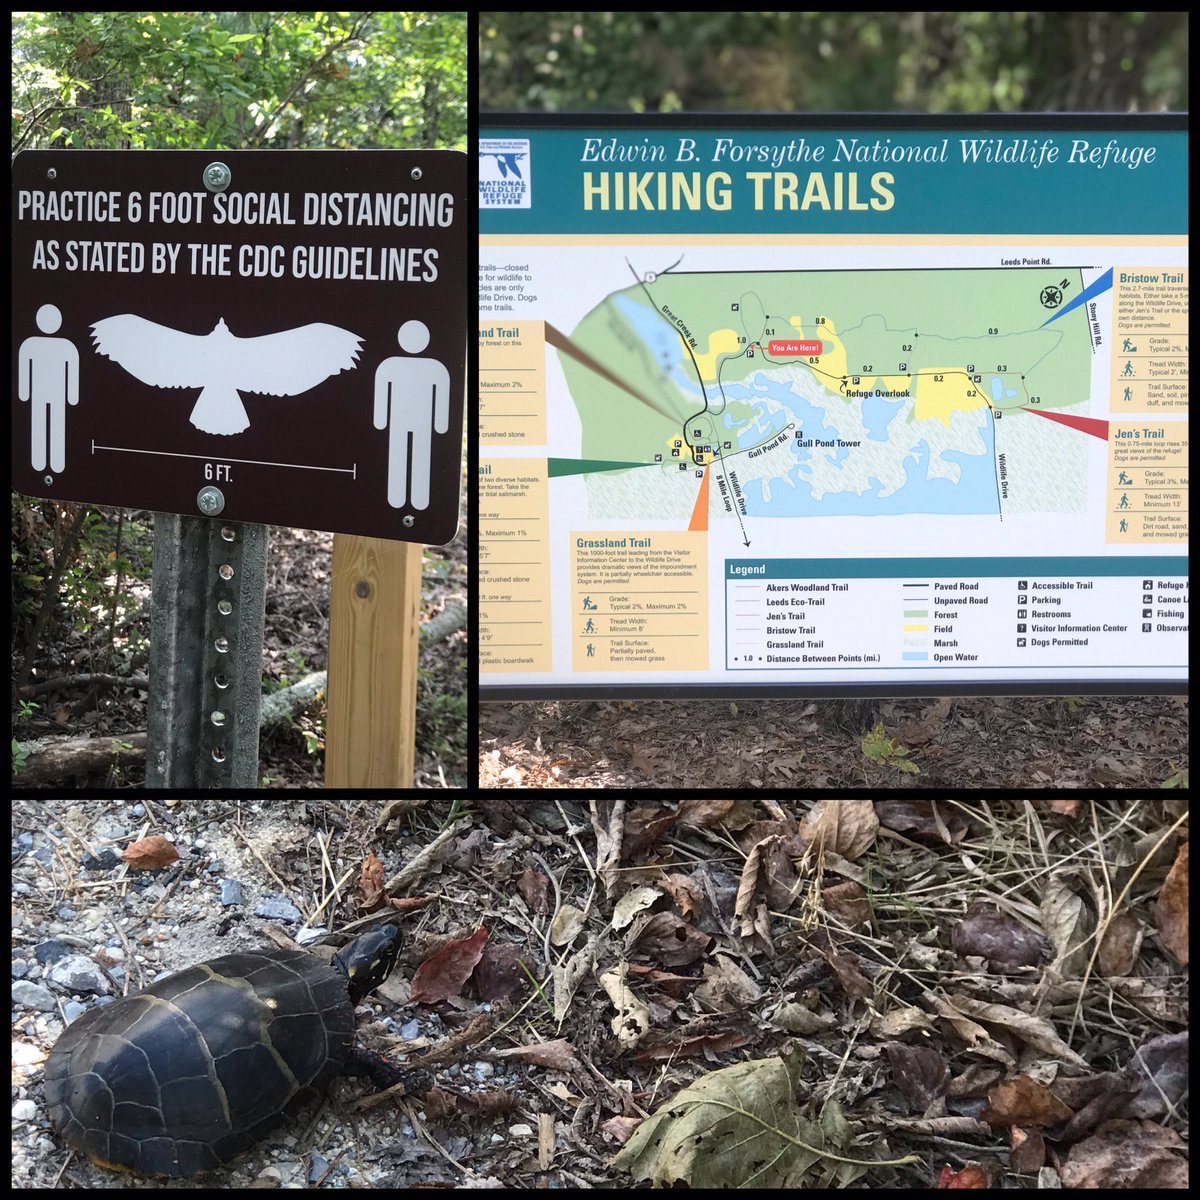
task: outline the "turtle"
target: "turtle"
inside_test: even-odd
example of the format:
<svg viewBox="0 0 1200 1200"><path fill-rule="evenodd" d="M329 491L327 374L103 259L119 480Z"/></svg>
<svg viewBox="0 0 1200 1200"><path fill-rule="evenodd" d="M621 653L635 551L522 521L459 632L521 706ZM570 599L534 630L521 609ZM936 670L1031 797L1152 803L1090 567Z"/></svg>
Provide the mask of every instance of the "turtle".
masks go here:
<svg viewBox="0 0 1200 1200"><path fill-rule="evenodd" d="M229 1162L340 1074L369 1074L380 1080L382 1059L354 1052L355 1006L386 979L397 958L401 937L394 926L377 926L357 938L327 962L305 951L277 949L238 952L212 959L161 979L143 991L87 1012L67 1027L50 1052L45 1071L45 1093L52 1125L65 1144L104 1167L172 1177L188 1176ZM380 1082L396 1082L394 1069Z"/></svg>

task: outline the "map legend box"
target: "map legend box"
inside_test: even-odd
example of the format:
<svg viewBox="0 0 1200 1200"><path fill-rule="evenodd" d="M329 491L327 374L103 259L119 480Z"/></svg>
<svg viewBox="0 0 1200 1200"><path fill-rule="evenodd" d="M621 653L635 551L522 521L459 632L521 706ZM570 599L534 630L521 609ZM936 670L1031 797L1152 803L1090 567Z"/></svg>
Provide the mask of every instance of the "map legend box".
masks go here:
<svg viewBox="0 0 1200 1200"><path fill-rule="evenodd" d="M546 441L545 360L544 322L536 320L498 319L480 323L479 334L479 435L482 445L544 445Z"/></svg>
<svg viewBox="0 0 1200 1200"><path fill-rule="evenodd" d="M1111 388L1113 413L1125 414L1186 412L1188 408L1188 272L1187 268L1141 267L1114 268Z"/></svg>
<svg viewBox="0 0 1200 1200"><path fill-rule="evenodd" d="M1188 425L1187 421L1151 419L1136 423L1112 422L1110 426L1106 526L1106 541L1115 544L1187 543L1188 535Z"/></svg>
<svg viewBox="0 0 1200 1200"><path fill-rule="evenodd" d="M548 670L551 665L549 516L546 459L489 458L481 461L479 469L479 657L481 670L527 672Z"/></svg>

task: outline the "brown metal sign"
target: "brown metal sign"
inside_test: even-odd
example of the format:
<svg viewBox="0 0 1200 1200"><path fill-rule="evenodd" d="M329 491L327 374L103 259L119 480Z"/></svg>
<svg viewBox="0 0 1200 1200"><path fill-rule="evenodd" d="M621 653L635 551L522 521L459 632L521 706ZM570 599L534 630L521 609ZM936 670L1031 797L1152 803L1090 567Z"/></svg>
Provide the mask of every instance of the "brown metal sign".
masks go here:
<svg viewBox="0 0 1200 1200"><path fill-rule="evenodd" d="M465 154L452 151L97 151L24 151L14 160L12 213L13 489L29 495L437 544L450 542L457 528L462 456L470 221Z"/></svg>

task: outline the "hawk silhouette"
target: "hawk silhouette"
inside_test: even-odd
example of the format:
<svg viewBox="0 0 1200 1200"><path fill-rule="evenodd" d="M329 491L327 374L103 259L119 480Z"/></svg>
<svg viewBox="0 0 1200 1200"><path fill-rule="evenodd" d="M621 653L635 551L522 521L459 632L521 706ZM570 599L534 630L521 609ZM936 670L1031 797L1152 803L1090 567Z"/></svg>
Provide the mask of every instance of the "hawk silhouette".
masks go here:
<svg viewBox="0 0 1200 1200"><path fill-rule="evenodd" d="M207 335L192 335L128 313L100 320L91 326L96 352L110 358L135 378L153 387L202 388L189 418L194 427L211 434L230 435L244 431L251 424L239 392L284 396L300 395L341 371L354 369L363 339L340 327L320 322L257 337L240 338L231 333L222 317Z"/></svg>

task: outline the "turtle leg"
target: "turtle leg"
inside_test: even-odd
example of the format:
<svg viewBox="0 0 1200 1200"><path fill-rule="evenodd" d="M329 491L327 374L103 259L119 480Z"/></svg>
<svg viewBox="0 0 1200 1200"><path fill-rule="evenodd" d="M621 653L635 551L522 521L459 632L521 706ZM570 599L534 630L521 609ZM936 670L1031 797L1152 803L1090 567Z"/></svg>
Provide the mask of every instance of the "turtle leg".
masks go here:
<svg viewBox="0 0 1200 1200"><path fill-rule="evenodd" d="M419 1068L403 1067L393 1063L379 1053L363 1049L355 1049L342 1071L346 1075L368 1078L381 1090L402 1084L407 1094L422 1096L434 1085L433 1075L429 1071Z"/></svg>

